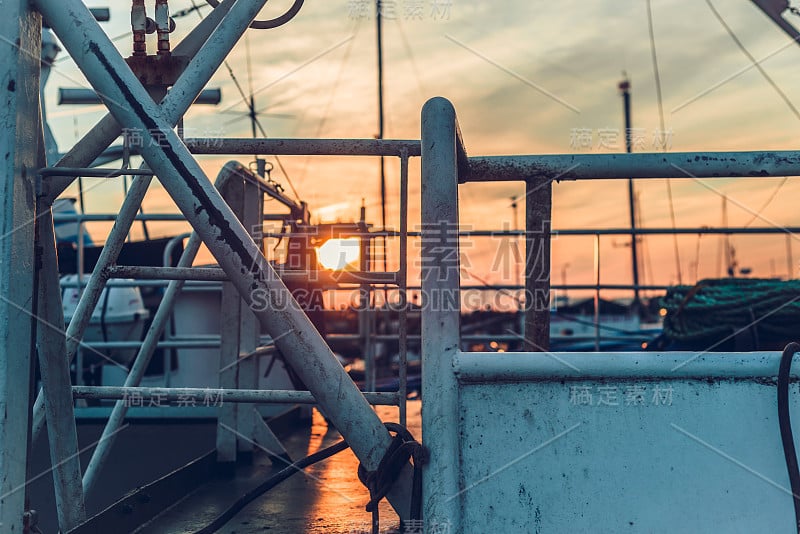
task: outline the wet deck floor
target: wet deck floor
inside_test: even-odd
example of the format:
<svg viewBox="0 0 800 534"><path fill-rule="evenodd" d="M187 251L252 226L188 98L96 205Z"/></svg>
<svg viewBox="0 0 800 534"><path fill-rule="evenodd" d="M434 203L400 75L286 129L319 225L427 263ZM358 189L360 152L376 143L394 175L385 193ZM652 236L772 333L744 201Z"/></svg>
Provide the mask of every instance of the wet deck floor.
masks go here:
<svg viewBox="0 0 800 534"><path fill-rule="evenodd" d="M369 532L371 515L364 508L369 498L367 490L357 478L358 461L352 452L348 449L291 477L249 505L218 532L222 534L281 533L355 534ZM276 471L265 454L257 454L253 465L238 469L236 478L214 481L198 489L148 525L138 530L137 534L192 533L209 523L246 491L262 482ZM331 430L319 413L315 411L312 426L294 433L282 441L293 459L299 459L342 439L336 430ZM385 499L380 506L381 532L397 532L399 519ZM420 440L420 402L408 402L408 428L416 438ZM398 421L398 409L393 407L378 407L377 412L383 421Z"/></svg>

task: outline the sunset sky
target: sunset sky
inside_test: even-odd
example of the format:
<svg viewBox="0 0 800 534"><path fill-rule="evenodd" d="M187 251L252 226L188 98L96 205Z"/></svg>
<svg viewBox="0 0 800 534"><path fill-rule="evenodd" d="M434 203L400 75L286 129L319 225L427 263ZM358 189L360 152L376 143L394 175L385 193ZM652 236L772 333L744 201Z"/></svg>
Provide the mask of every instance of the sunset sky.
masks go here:
<svg viewBox="0 0 800 534"><path fill-rule="evenodd" d="M615 0L541 2L537 1L397 0L388 4L384 35L386 138L419 138L421 107L429 97L440 95L454 102L469 155L604 152L624 151L622 105L617 85L625 71L632 82L633 121L641 136L640 151L657 151L652 139L660 130L645 1ZM270 137L374 137L377 131L375 20L373 3L348 0L308 0L297 18L281 29L247 32L253 75L248 75L246 42L242 39L228 61L245 92L255 91L256 108L266 110L260 119ZM654 30L662 85L665 128L671 151L797 149L800 120L738 48L703 0L652 0ZM798 180L775 179L706 181L714 190L687 179L672 182L677 227L722 225L722 194L728 195L729 226L800 226L800 212L793 201L800 189ZM380 223L378 159L285 157L281 159L294 185L311 208L315 221L354 220L364 197L370 221ZM765 58L763 67L795 106L800 106L800 49L748 0L714 0L714 5L754 58ZM628 217L625 181L597 181L554 185L553 225L555 229L625 227ZM221 106L194 106L185 119L189 135L251 136L245 107L224 66L208 86L222 88ZM522 183L461 185L461 222L470 229L497 229L514 226L510 197L524 195ZM103 109L56 106L56 88L87 86L73 61L60 60L51 76L46 96L50 123L64 152L101 117ZM788 276L785 237L733 237L740 266L752 268L753 276ZM563 271L571 284L592 282L592 238L561 237L553 243L553 281L560 284ZM684 236L678 239L683 283L719 275L720 238ZM672 238L645 238L645 283L664 284L678 282ZM637 181L643 226L667 228L671 224L664 180ZM495 282L513 282L513 272L491 272L509 243L477 239L466 251L472 273ZM630 282L629 251L622 238L606 237L601 248L603 282ZM122 201L119 184L89 185L88 210L105 211ZM388 161L389 224L396 228L399 206L397 161ZM129 11L124 3L111 3L112 21L102 25L112 38L128 31ZM164 191L155 185L145 201L145 211L175 211ZM419 161L411 162L411 221L419 221ZM173 44L199 20L195 13L177 20ZM203 157L202 166L212 181L227 158ZM270 18L287 9L291 0L270 0L261 17ZM577 146L576 132L590 132L591 147ZM115 41L124 56L130 53L130 38ZM172 0L172 11L191 6L190 0ZM800 249L793 235L795 277ZM286 178L276 171L272 177L286 185ZM105 6L110 3L91 0L88 5ZM786 15L793 24L800 25L800 18Z"/></svg>

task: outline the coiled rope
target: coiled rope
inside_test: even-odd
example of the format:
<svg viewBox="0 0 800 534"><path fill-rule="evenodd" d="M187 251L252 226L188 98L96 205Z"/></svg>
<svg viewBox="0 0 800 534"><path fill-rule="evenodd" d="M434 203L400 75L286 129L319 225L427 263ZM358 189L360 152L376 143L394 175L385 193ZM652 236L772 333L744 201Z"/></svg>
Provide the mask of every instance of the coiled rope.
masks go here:
<svg viewBox="0 0 800 534"><path fill-rule="evenodd" d="M755 328L761 338L789 339L795 336L800 319L800 280L787 280L729 278L703 280L692 286L681 285L669 289L661 303L666 312L663 328L666 335L672 340L685 342L722 338L751 327Z"/></svg>

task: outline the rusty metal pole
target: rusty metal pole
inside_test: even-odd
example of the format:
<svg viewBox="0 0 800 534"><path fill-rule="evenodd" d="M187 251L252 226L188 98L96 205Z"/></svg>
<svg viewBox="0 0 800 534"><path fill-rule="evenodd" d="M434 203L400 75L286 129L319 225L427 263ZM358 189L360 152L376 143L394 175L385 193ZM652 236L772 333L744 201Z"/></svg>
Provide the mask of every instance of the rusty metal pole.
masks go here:
<svg viewBox="0 0 800 534"><path fill-rule="evenodd" d="M35 301L34 228L38 137L40 133L39 116L39 87L41 48L41 18L30 9L28 0L3 1L3 16L0 20L0 106L0 147L3 155L0 159L0 274L0 522L2 533L22 533L29 445L30 406L32 389L32 366L35 348L32 307Z"/></svg>
<svg viewBox="0 0 800 534"><path fill-rule="evenodd" d="M527 352L548 351L550 342L550 258L552 183L550 179L526 181L526 235L525 296L524 345L523 350Z"/></svg>

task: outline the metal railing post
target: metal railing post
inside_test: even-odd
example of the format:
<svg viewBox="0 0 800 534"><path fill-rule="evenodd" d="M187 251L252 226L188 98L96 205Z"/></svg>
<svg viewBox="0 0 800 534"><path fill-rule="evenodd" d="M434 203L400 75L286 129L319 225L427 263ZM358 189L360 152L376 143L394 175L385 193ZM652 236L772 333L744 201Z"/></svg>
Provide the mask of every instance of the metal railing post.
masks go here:
<svg viewBox="0 0 800 534"><path fill-rule="evenodd" d="M595 352L599 352L600 348L600 285L601 275L600 252L600 235L595 233L594 244L594 271L595 279L594 281L595 287L593 303L594 321L594 346Z"/></svg>
<svg viewBox="0 0 800 534"><path fill-rule="evenodd" d="M239 360L237 364L236 389L258 389L258 356L248 356L256 350L259 344L260 328L257 319L247 304L240 298ZM261 215L263 211L263 194L257 185L252 181L245 179L242 184L243 190L241 209L241 220L245 228L253 238L257 238L256 234L261 228ZM236 428L239 433L237 447L238 455L248 459L252 454L254 449L255 429L255 417L257 413L254 405L246 404L238 407Z"/></svg>
<svg viewBox="0 0 800 534"><path fill-rule="evenodd" d="M525 272L525 288L524 351L531 352L548 351L550 343L550 260L552 186L552 179L526 180L526 221L525 244L526 255Z"/></svg>
<svg viewBox="0 0 800 534"><path fill-rule="evenodd" d="M423 514L426 532L431 532L439 525L449 525L451 532L460 532L460 500L457 496L459 491L458 385L453 370L454 358L459 351L460 314L458 240L458 177L456 155L456 140L457 132L455 110L449 101L439 97L427 101L422 111L422 176L421 180L422 236L421 240L422 320L423 397L425 401L422 414L423 441L430 454L429 462L423 469Z"/></svg>
<svg viewBox="0 0 800 534"><path fill-rule="evenodd" d="M408 273L408 159L408 150L403 148L400 159L400 220L399 267L398 271L399 279L399 311L398 320L399 386L398 390L399 400L399 423L405 427L407 420L407 371L408 361L407 357L408 343L408 308L407 295Z"/></svg>
<svg viewBox="0 0 800 534"><path fill-rule="evenodd" d="M44 150L31 140L40 125L30 119L39 116L39 80L41 59L41 20L26 0L12 0L3 3L3 16L0 20L0 35L4 36L0 44L0 79L2 83L2 104L0 108L0 146L4 155L0 160L0 241L0 521L4 532L22 532L25 503L26 471L29 449L30 400L34 351L32 303L37 299L34 284L34 231L36 187L37 149Z"/></svg>
<svg viewBox="0 0 800 534"><path fill-rule="evenodd" d="M225 389L236 389L237 362L240 349L239 343L241 303L241 298L234 285L230 282L223 282L220 315L220 329L221 341L219 365L219 387ZM236 462L237 440L236 429L237 405L223 402L218 409L217 436L216 441L217 463L230 464Z"/></svg>
<svg viewBox="0 0 800 534"><path fill-rule="evenodd" d="M244 350L241 345L242 315L242 299L233 283L225 281L222 285L220 316L220 332L219 387L223 389L238 389L240 368L239 355ZM218 415L216 447L218 463L231 464L237 460L237 444L239 440L239 407L235 404L223 403L219 406ZM238 219L242 220L244 201L244 176L235 173L227 183L220 190L221 195Z"/></svg>

